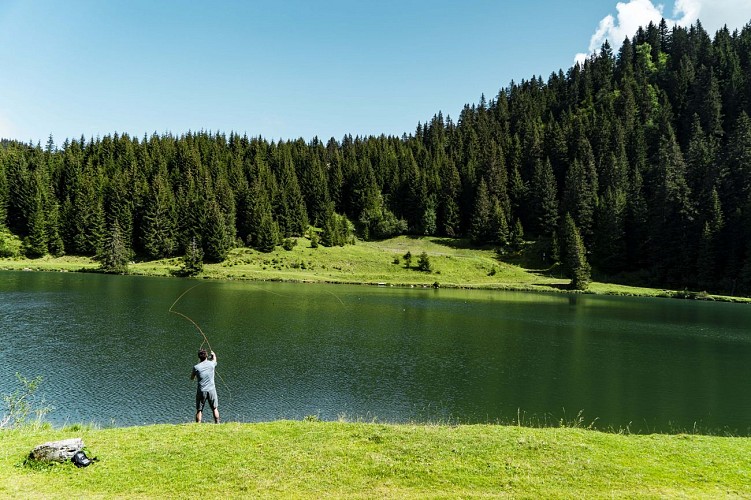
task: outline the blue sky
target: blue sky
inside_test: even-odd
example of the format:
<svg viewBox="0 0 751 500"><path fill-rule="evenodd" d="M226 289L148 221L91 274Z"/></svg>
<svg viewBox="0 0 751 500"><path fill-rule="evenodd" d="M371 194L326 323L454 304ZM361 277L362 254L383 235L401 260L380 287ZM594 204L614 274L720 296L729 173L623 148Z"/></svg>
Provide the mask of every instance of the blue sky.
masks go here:
<svg viewBox="0 0 751 500"><path fill-rule="evenodd" d="M155 132L179 135L189 130L234 131L271 140L356 135L409 133L439 111L456 118L465 103L476 103L483 92L489 99L511 82L570 68L577 56L598 47L606 37L618 46L627 30L661 15L676 23L691 24L698 16L711 34L724 23L739 28L751 20L751 0L679 0L658 5L649 0L505 1L474 0L284 1L199 1L0 0L0 137L45 143L50 133L59 145L67 138L93 137L126 132L140 137Z"/></svg>

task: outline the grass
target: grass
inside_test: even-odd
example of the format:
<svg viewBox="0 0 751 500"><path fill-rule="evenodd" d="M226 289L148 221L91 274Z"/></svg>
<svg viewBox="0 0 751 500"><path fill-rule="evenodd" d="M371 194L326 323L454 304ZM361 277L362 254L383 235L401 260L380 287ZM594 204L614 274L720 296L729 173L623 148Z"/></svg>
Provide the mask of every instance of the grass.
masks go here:
<svg viewBox="0 0 751 500"><path fill-rule="evenodd" d="M639 498L687 497L696 498L751 497L751 438L694 435L644 435L588 430L574 424L557 427L538 428L509 425L399 425L353 422L320 422L313 418L300 422L158 425L154 426L100 429L78 426L61 429L29 428L0 430L0 498L179 498L207 494L217 497L352 498L462 498L466 497L589 498L616 497ZM268 254L235 248L224 263L206 265L204 277L216 279L244 279L431 286L552 291L566 289L567 281L516 258L515 264L500 262L493 250L471 249L458 240L401 237L381 242L364 242L354 246L312 249L304 238L290 252L280 249ZM70 464L39 467L24 466L24 459L33 447L46 441L82 436L90 454L100 460L84 470ZM57 271L93 270L99 265L90 259L78 257L46 258L31 260L0 259L0 268ZM686 292L629 287L594 282L589 292L621 295L680 296ZM167 276L179 267L179 259L132 263L128 270L134 274ZM428 273L405 268L402 256L410 250L414 266L421 251L428 254L434 271Z"/></svg>
<svg viewBox="0 0 751 500"><path fill-rule="evenodd" d="M559 291L567 289L569 281L535 263L533 251L501 261L493 249L481 249L470 247L466 241L446 238L401 236L389 240L329 248L325 247L311 248L309 240L299 237L297 246L288 251L278 247L273 252L263 253L247 248L235 248L223 263L205 265L202 277L213 279L230 279L371 284L385 284L399 286L429 286L538 291ZM0 269L56 271L96 270L98 263L87 257L68 257L54 258L47 256L39 259L0 259ZM712 299L717 300L748 301L748 299L658 289L633 287L609 283L592 282L587 293ZM157 260L129 264L129 273L139 275L168 276L180 267L180 258ZM432 272L423 272L416 269L417 258L423 251L429 256ZM413 255L412 267L406 268L403 257L408 251Z"/></svg>
<svg viewBox="0 0 751 500"><path fill-rule="evenodd" d="M467 498L472 497L579 498L625 497L632 498L683 497L698 498L751 497L751 439L690 435L626 435L566 427L545 429L498 425L413 425L304 421L279 421L253 424L188 424L104 429L10 430L0 432L0 496L7 498L124 498L183 498L209 493L212 497L359 498ZM22 465L25 457L37 443L82 436L90 455L100 459L86 469L77 469L70 463L39 468Z"/></svg>

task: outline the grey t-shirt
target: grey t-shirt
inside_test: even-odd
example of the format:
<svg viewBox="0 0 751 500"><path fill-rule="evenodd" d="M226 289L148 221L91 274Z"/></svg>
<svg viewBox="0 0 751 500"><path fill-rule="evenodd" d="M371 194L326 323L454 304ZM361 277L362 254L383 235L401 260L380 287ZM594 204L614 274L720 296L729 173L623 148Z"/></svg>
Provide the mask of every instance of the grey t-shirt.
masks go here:
<svg viewBox="0 0 751 500"><path fill-rule="evenodd" d="M197 389L201 391L208 391L215 390L215 384L214 380L215 368L217 362L213 360L205 360L193 366L193 372L197 378L198 382Z"/></svg>

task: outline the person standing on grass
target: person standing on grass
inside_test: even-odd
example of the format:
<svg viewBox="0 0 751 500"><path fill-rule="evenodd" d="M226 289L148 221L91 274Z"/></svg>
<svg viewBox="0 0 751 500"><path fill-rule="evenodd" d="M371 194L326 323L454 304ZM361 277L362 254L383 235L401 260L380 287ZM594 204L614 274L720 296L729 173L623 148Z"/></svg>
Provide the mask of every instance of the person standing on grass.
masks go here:
<svg viewBox="0 0 751 500"><path fill-rule="evenodd" d="M196 404L196 409L195 422L201 423L203 409L207 401L212 410L215 423L219 424L218 399L214 379L217 362L216 354L212 350L209 357L206 350L200 348L198 355L200 362L193 367L190 380L197 379Z"/></svg>

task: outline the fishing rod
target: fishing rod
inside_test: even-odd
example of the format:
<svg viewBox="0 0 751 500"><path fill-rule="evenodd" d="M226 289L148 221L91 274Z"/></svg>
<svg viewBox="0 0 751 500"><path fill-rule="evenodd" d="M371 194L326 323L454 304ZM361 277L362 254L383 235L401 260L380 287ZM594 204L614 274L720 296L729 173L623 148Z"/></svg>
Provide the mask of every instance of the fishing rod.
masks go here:
<svg viewBox="0 0 751 500"><path fill-rule="evenodd" d="M201 282L184 291L173 303L168 310L171 313L178 315L192 323L204 339L199 349L203 348L204 344L208 346L209 352L213 352L213 349L206 335L197 323L191 318L185 314L180 312L181 311L174 310L175 305L180 301L180 299L193 289L202 284ZM232 398L232 392L231 390L219 372L214 372L224 385L228 392L230 399Z"/></svg>
<svg viewBox="0 0 751 500"><path fill-rule="evenodd" d="M187 320L196 327L196 328L202 336L204 340L200 347L202 348L206 343L210 351L214 351L213 350L210 343L207 337L198 324L192 319L188 316L180 312L173 309L176 304L178 303L181 298L193 289L202 284L200 283L191 287L183 292L173 303L170 307L168 311L175 314L180 316Z"/></svg>

